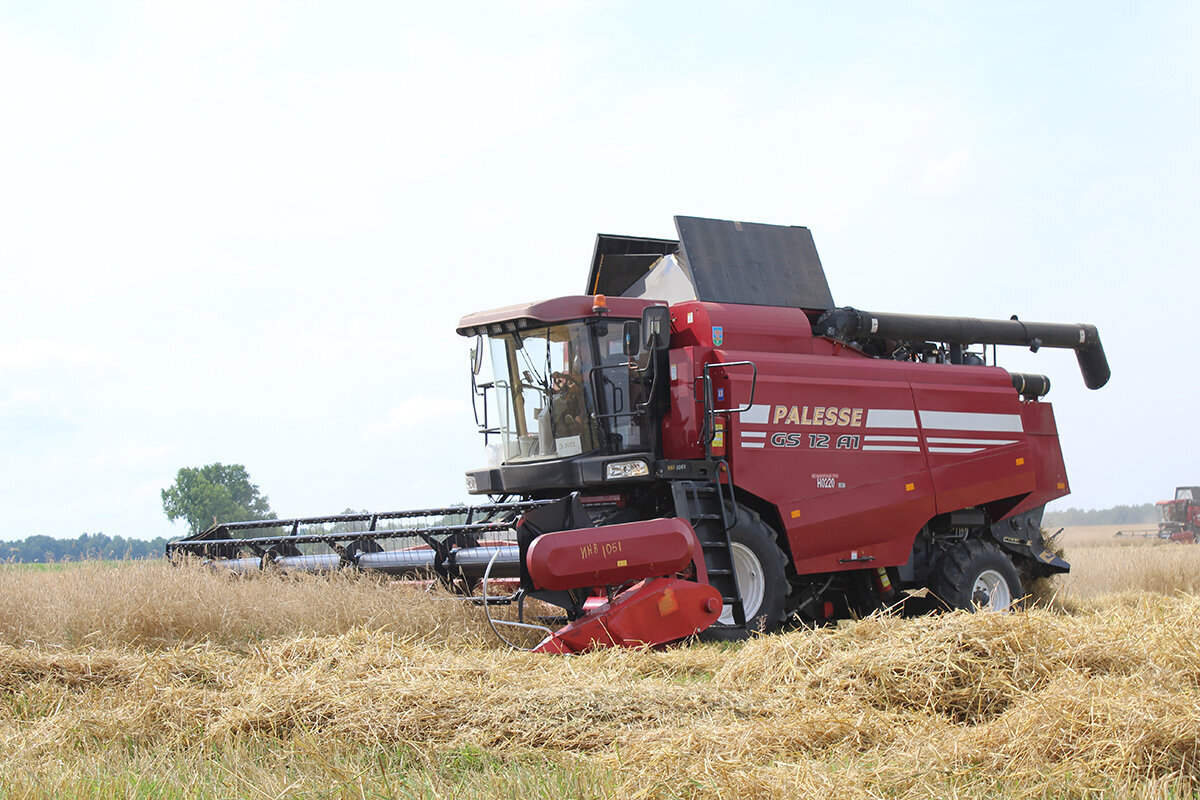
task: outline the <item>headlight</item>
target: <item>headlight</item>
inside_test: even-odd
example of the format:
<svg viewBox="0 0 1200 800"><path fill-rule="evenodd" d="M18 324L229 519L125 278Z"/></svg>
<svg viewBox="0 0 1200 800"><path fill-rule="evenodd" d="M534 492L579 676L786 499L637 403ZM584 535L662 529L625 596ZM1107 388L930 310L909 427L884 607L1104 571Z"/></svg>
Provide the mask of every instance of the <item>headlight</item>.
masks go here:
<svg viewBox="0 0 1200 800"><path fill-rule="evenodd" d="M466 475L466 487L468 492L471 493L475 492L477 488L476 479L474 475Z"/></svg>
<svg viewBox="0 0 1200 800"><path fill-rule="evenodd" d="M647 462L640 460L630 460L632 461L614 462L606 464L606 480L619 479L643 476L648 476L650 472Z"/></svg>

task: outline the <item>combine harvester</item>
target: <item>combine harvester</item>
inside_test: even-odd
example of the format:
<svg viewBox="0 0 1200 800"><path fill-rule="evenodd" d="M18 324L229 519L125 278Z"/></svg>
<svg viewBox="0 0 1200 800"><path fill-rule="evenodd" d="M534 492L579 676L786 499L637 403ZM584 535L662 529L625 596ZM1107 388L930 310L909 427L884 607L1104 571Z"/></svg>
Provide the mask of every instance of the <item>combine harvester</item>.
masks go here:
<svg viewBox="0 0 1200 800"><path fill-rule="evenodd" d="M1176 487L1174 499L1157 502L1160 520L1157 528L1145 529L1118 530L1113 536L1120 537L1153 537L1175 542L1196 544L1200 539L1200 486Z"/></svg>
<svg viewBox="0 0 1200 800"><path fill-rule="evenodd" d="M871 313L834 305L811 234L807 229L676 216L678 240L599 235L584 294L466 315L457 332L474 340L471 369L476 421L485 437L489 464L466 474L467 490L494 502L470 507L222 524L167 546L171 557L194 555L233 571L362 569L409 577L433 577L477 599L494 624L542 630L542 652L573 652L601 646L660 644L703 632L708 638L738 638L793 622L813 624L869 613L923 587L945 607L1002 609L1021 599L1022 581L1068 570L1069 565L1046 548L1040 524L1045 504L1070 492L1044 375L1011 373L995 365L995 345L1073 349L1088 388L1103 387L1111 373L1093 325ZM566 626L554 632L526 612L528 598L563 608ZM492 620L491 608L515 605L516 620ZM493 376L482 378L487 355Z"/></svg>

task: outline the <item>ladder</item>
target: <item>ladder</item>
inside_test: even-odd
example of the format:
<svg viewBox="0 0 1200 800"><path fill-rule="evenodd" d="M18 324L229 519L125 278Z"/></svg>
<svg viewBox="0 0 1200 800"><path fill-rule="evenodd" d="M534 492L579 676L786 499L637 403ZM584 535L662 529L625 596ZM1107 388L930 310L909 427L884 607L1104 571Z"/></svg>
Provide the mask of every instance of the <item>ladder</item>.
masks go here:
<svg viewBox="0 0 1200 800"><path fill-rule="evenodd" d="M718 481L672 481L671 488L677 516L687 520L693 527L703 550L709 583L721 593L723 603L731 609L735 627L746 628L745 613L735 571L729 530L737 519L730 520L726 508L736 514L736 506L724 499L722 486Z"/></svg>

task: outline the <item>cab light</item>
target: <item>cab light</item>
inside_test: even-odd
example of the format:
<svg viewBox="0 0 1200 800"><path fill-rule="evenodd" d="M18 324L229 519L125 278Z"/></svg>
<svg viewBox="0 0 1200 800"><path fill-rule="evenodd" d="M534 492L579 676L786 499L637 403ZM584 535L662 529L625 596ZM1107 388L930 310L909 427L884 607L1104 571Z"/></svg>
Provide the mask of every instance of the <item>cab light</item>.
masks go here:
<svg viewBox="0 0 1200 800"><path fill-rule="evenodd" d="M644 460L632 460L631 461L613 462L606 464L606 479L610 480L646 476L650 474L649 466Z"/></svg>

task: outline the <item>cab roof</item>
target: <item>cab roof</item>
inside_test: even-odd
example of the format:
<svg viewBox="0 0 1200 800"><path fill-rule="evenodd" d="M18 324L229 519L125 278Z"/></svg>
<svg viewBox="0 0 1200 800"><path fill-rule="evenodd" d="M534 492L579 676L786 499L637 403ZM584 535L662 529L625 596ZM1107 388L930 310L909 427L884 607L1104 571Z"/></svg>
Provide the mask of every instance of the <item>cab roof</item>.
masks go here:
<svg viewBox="0 0 1200 800"><path fill-rule="evenodd" d="M460 320L457 331L460 335L469 336L510 332L559 322L596 316L594 309L596 298L588 294L555 298L538 302L514 305L467 315ZM619 319L640 319L644 308L654 304L650 299L611 297L606 299L609 317Z"/></svg>

